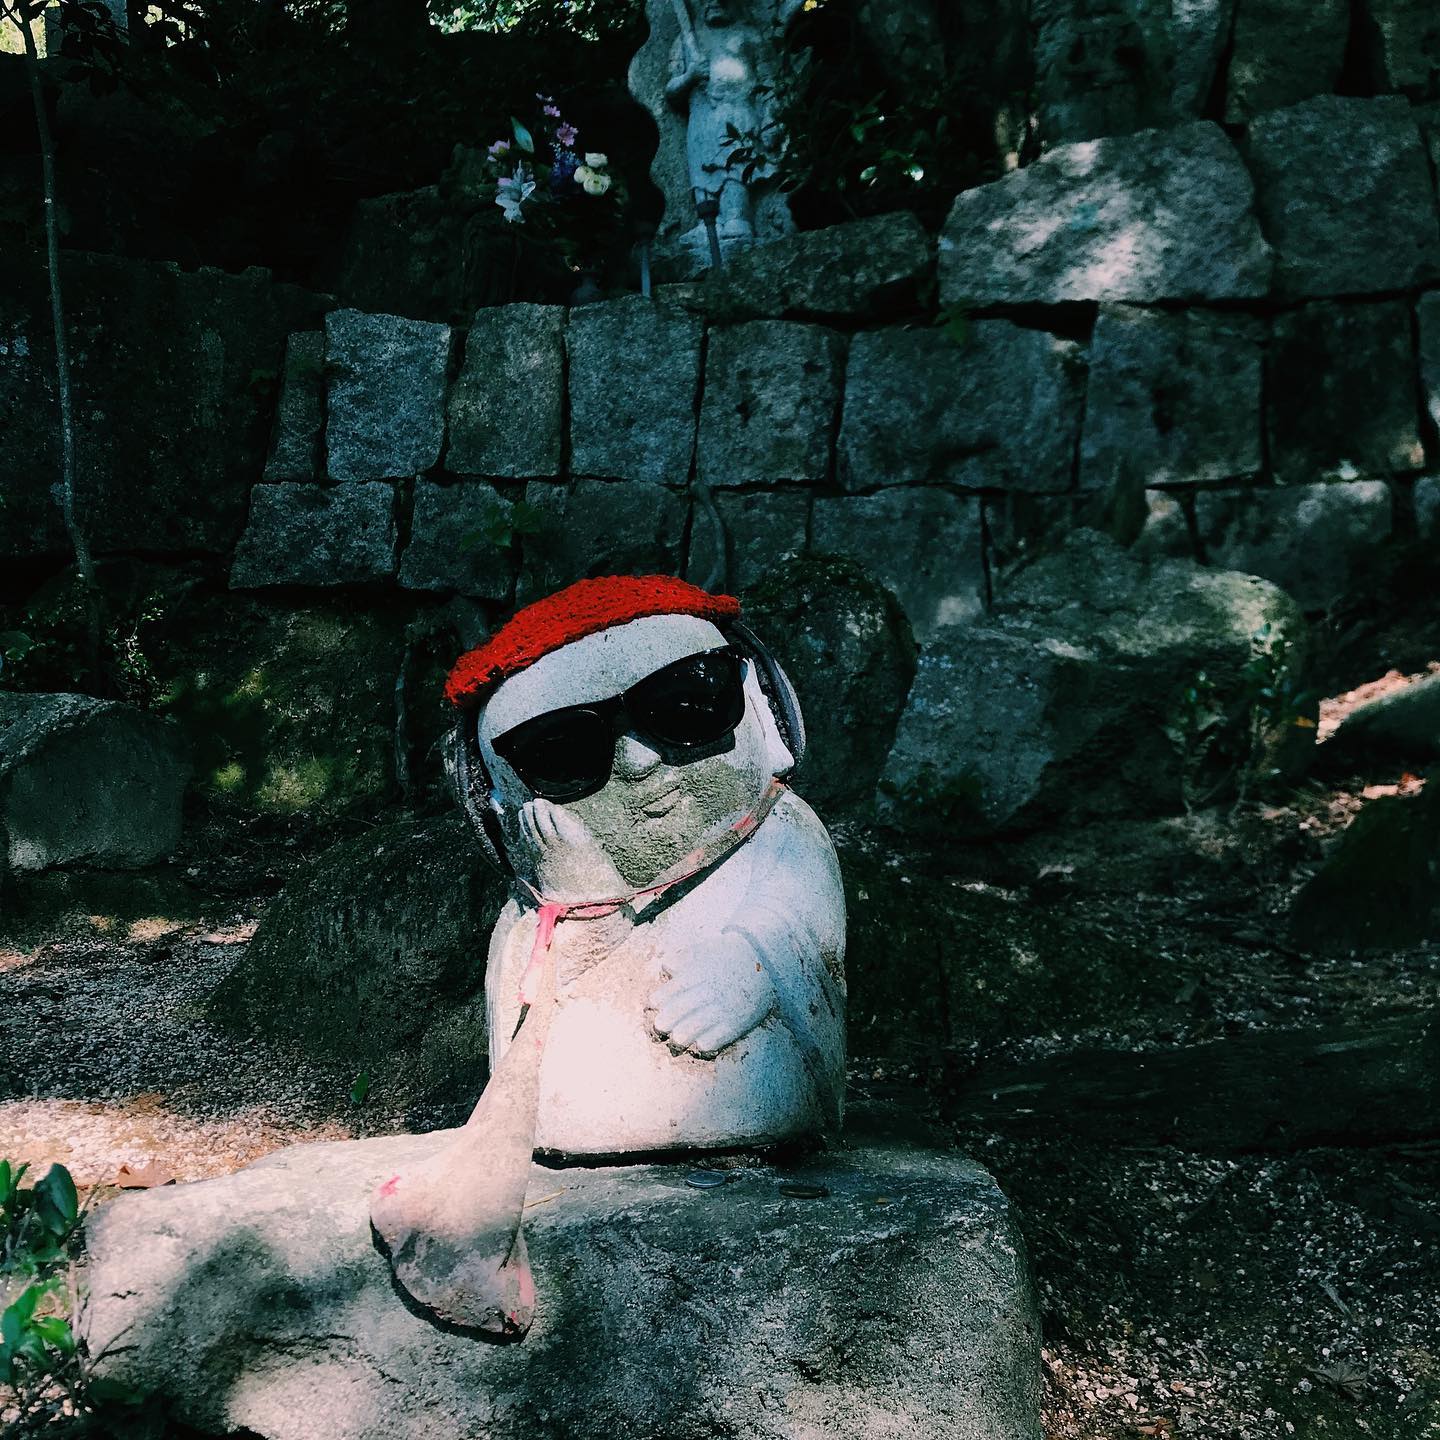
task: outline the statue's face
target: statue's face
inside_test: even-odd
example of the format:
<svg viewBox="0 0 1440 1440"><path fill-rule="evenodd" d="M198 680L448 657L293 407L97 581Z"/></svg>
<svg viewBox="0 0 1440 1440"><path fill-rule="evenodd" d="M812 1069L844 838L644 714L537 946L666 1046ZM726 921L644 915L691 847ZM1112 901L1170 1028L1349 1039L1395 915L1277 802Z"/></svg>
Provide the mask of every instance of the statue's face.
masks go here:
<svg viewBox="0 0 1440 1440"><path fill-rule="evenodd" d="M666 743L622 713L615 716L605 755L588 748L582 769L594 773L596 786L573 798L547 797L580 820L626 882L637 889L651 883L756 805L772 777L792 764L750 662L745 662L738 722L715 740L695 746ZM579 707L614 715L604 704L673 665L688 678L696 656L726 648L725 638L712 623L689 615L642 618L572 642L503 683L485 706L478 727L479 748L489 773L511 862L521 875L533 876L533 859L519 825L519 812L538 792L525 780L521 756L513 767L502 754L517 727ZM562 738L572 715L551 719ZM561 764L580 752L560 744Z"/></svg>
<svg viewBox="0 0 1440 1440"><path fill-rule="evenodd" d="M706 24L715 27L727 27L735 22L735 14L733 6L725 0L713 0L703 11L703 19Z"/></svg>

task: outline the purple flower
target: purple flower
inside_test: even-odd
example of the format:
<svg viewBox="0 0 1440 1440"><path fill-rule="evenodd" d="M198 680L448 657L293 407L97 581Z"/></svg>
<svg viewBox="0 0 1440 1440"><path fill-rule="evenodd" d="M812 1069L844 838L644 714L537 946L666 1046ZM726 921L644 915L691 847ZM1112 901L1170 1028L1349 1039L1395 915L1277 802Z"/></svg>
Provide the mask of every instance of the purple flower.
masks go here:
<svg viewBox="0 0 1440 1440"><path fill-rule="evenodd" d="M552 103L546 103L543 108L543 114L550 118L560 119L561 113L558 106Z"/></svg>
<svg viewBox="0 0 1440 1440"><path fill-rule="evenodd" d="M556 140L562 145L568 147L574 145L578 133L575 127L567 122L556 128Z"/></svg>
<svg viewBox="0 0 1440 1440"><path fill-rule="evenodd" d="M512 147L509 140L502 139L494 142L487 148L487 154L493 159L499 159L507 155Z"/></svg>

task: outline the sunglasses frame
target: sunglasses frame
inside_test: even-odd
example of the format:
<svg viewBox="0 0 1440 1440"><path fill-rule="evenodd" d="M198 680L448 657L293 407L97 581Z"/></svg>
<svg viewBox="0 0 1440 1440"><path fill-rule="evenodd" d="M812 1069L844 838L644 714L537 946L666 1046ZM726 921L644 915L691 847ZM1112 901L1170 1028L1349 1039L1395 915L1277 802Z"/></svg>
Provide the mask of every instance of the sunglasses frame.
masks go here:
<svg viewBox="0 0 1440 1440"><path fill-rule="evenodd" d="M733 734L745 715L744 685L750 668L750 658L734 644L728 644L681 657L641 678L622 692L602 700L561 707L521 722L493 738L490 746L535 796L562 803L578 800L603 788L613 776L615 741L624 734L633 734L664 752L696 753L708 751ZM632 711L636 693L672 669L707 656L726 656L733 664L734 683L739 692L740 708L733 723L713 738L692 743L663 738L638 721ZM609 761L603 774L562 785L537 785L533 777L506 752L515 748L512 738L538 720L574 714L595 715L610 731Z"/></svg>

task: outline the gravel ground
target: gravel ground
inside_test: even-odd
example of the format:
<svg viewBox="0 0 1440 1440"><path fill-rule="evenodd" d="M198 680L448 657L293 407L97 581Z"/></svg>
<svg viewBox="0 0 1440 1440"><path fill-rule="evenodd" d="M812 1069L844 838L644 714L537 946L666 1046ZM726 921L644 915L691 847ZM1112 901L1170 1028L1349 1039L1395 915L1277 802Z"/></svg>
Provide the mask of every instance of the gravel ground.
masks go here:
<svg viewBox="0 0 1440 1440"><path fill-rule="evenodd" d="M1034 1264L1045 1323L1046 1440L1123 1440L1142 1435L1258 1440L1295 1435L1337 1440L1440 1435L1440 1143L1271 1155L1206 1154L1080 1142L1068 1133L1017 1134L969 1127L956 1141L991 1167L1018 1205ZM354 1076L271 1046L242 1042L208 1024L203 1002L241 957L265 901L232 895L203 920L71 918L53 933L0 944L0 1154L36 1165L63 1162L102 1204L122 1165L186 1181L229 1172L284 1144L404 1129L416 1119L349 1100ZM1275 941L1274 917L1286 902L1288 860L1272 869L1264 894L1245 876L1246 906L1210 894L1049 899L1140 936L1177 970L1177 996L1162 1016L1125 1018L1101 1037L1038 1036L1024 1048L1037 1055L1080 1039L1143 1048L1214 1038L1244 1028L1433 1006L1440 950L1371 958L1297 956ZM1273 812L1267 824L1294 837L1309 821L1322 831L1350 818L1320 796L1310 807Z"/></svg>

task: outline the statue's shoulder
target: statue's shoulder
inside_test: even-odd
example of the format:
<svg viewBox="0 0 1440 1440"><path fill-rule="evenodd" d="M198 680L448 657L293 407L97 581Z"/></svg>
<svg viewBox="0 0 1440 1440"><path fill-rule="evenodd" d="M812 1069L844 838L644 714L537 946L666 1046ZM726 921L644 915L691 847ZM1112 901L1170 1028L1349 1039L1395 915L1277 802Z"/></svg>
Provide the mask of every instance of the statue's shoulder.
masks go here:
<svg viewBox="0 0 1440 1440"><path fill-rule="evenodd" d="M757 840L770 830L769 841L771 846L784 848L819 849L833 855L834 847L825 825L807 802L793 791L787 790L777 802L767 824L762 825L756 835Z"/></svg>

